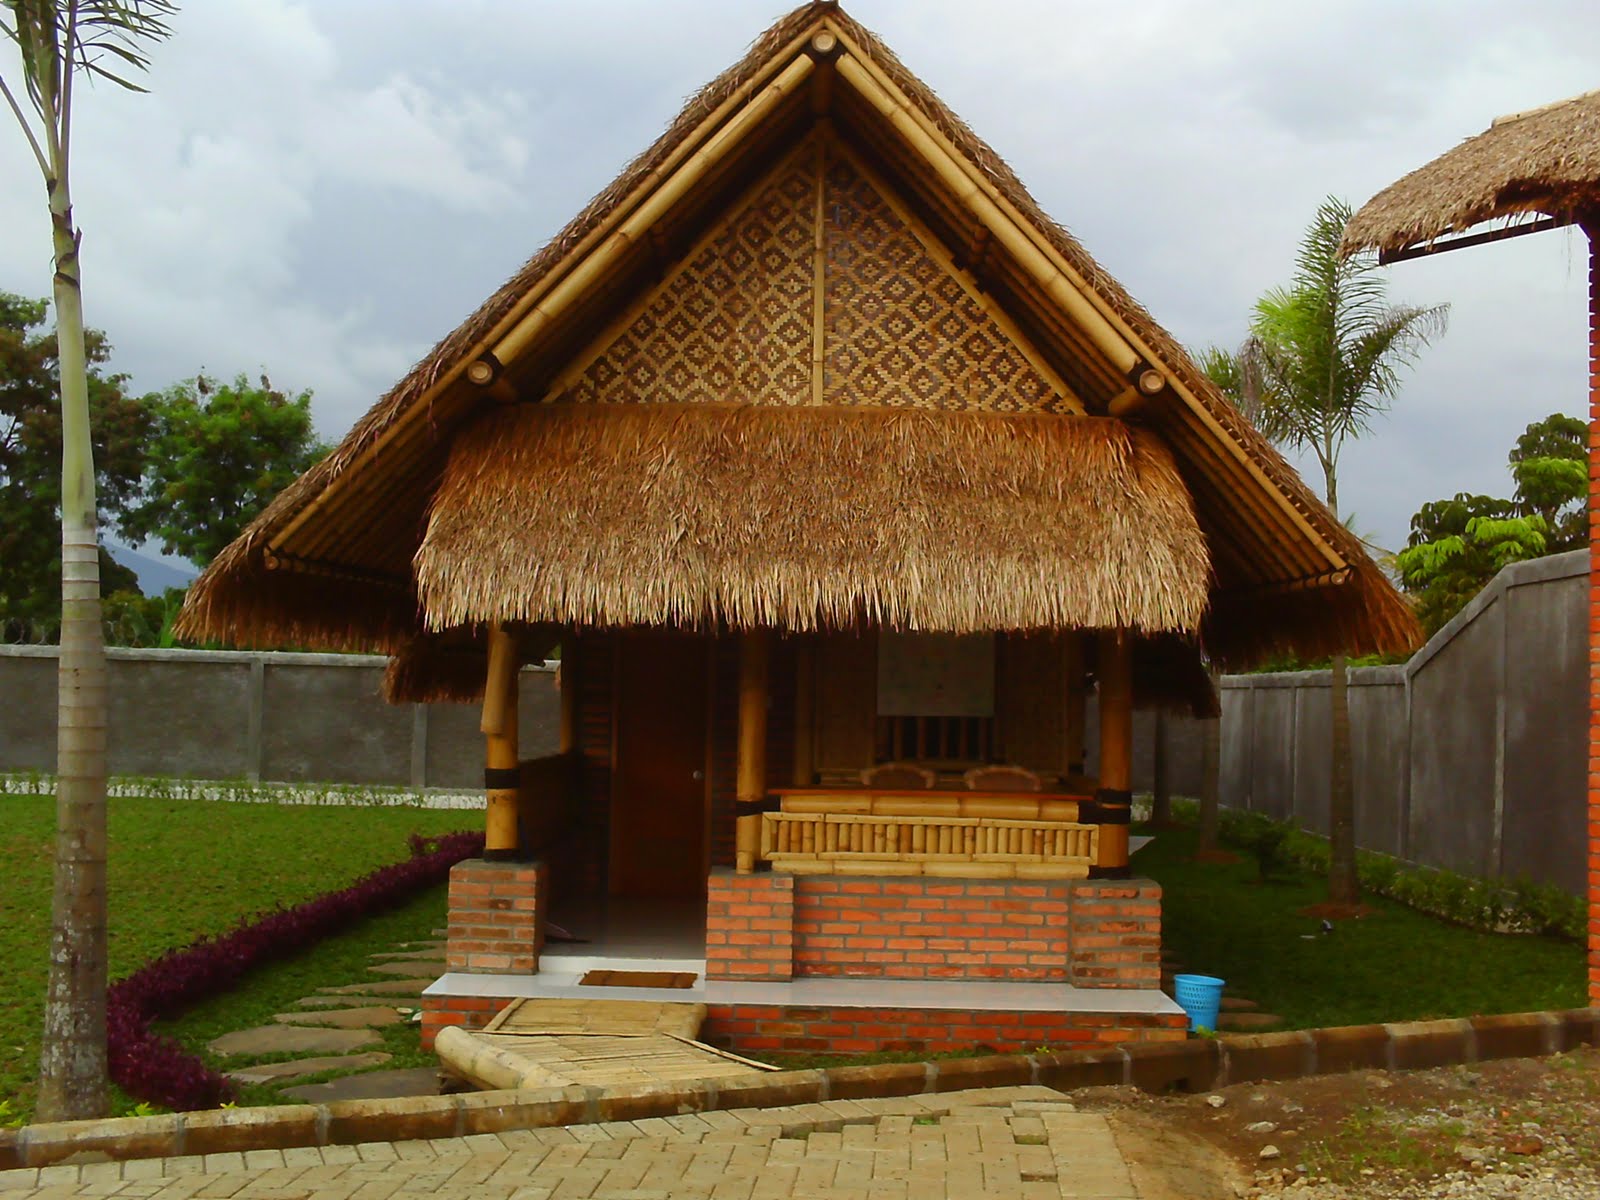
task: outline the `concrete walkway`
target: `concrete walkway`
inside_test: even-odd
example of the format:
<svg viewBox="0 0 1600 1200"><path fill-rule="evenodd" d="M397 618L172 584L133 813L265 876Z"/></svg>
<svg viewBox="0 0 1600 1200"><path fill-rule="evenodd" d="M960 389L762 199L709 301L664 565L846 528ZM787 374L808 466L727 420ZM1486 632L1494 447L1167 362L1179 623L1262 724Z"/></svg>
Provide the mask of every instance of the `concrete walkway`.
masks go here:
<svg viewBox="0 0 1600 1200"><path fill-rule="evenodd" d="M36 1171L0 1172L0 1194L5 1200L121 1197L156 1200L376 1200L423 1193L440 1200L781 1200L791 1197L830 1200L1039 1200L1058 1197L1141 1200L1105 1116L1077 1112L1062 1095L1040 1087L1021 1087L882 1100L836 1101L777 1109L748 1109L447 1139L59 1166Z"/></svg>

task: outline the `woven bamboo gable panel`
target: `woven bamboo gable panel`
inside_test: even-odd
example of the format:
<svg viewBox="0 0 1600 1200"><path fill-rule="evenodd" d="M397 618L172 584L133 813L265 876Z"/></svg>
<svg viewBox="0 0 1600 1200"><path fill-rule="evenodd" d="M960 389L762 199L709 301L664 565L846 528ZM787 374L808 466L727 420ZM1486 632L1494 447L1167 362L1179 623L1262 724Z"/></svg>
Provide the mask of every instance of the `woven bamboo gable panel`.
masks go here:
<svg viewBox="0 0 1600 1200"><path fill-rule="evenodd" d="M561 399L579 403L736 403L786 405L807 403L810 391L815 194L814 171L798 163L781 171L674 276L661 286L634 322L597 358Z"/></svg>
<svg viewBox="0 0 1600 1200"><path fill-rule="evenodd" d="M1056 398L1052 389L959 281L931 256L877 190L844 158L829 162L826 208L825 395L828 404L1019 412L1054 409Z"/></svg>
<svg viewBox="0 0 1600 1200"><path fill-rule="evenodd" d="M839 153L823 159L810 144L786 162L646 300L637 315L556 399L566 403L711 403L939 408L1011 412L1056 411L1060 397L964 285L927 251L893 206ZM822 296L824 374L820 396L814 386L812 368L819 289ZM823 253L815 251L818 210L823 213Z"/></svg>

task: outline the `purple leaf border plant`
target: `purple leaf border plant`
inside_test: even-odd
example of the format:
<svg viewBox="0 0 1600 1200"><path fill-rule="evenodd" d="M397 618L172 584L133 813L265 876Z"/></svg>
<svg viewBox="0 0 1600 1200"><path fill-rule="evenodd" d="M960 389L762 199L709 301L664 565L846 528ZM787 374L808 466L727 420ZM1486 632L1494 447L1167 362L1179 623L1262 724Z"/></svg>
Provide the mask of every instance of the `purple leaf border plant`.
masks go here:
<svg viewBox="0 0 1600 1200"><path fill-rule="evenodd" d="M150 1028L153 1021L174 1016L185 1007L235 987L248 970L303 951L309 944L392 907L420 891L445 881L453 864L482 853L484 838L482 831L453 833L428 839L415 833L409 838L410 858L369 873L349 886L291 907L260 914L218 938L203 938L153 960L109 988L107 1003L109 1071L116 1084L137 1099L177 1111L219 1107L234 1096L232 1084L172 1039L156 1035Z"/></svg>

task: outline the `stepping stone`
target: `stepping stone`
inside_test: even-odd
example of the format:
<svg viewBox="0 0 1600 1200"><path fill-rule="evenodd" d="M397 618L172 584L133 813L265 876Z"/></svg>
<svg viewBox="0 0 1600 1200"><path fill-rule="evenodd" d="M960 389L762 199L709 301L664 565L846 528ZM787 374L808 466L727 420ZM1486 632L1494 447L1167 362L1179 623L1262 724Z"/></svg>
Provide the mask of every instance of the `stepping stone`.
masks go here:
<svg viewBox="0 0 1600 1200"><path fill-rule="evenodd" d="M431 980L445 973L445 962L441 959L432 959L425 961L408 961L377 963L369 966L367 971L379 974L417 978L426 978Z"/></svg>
<svg viewBox="0 0 1600 1200"><path fill-rule="evenodd" d="M372 1072L348 1076L321 1083L284 1089L284 1095L306 1102L319 1103L336 1100L396 1098L439 1095L439 1074L437 1068L412 1068Z"/></svg>
<svg viewBox="0 0 1600 1200"><path fill-rule="evenodd" d="M439 962L442 966L444 962L444 956L442 948L430 948L411 950L398 950L374 954L369 957L375 960L407 960Z"/></svg>
<svg viewBox="0 0 1600 1200"><path fill-rule="evenodd" d="M402 1002L409 996L416 997L419 991L410 991L399 995L383 996L345 994L333 995L316 995L299 998L295 1003L299 1007L309 1009L333 1009L355 1007L380 1006L415 1008L415 1005L406 1005Z"/></svg>
<svg viewBox="0 0 1600 1200"><path fill-rule="evenodd" d="M1225 1012L1249 1012L1259 1010L1258 1002L1241 997L1224 996L1221 1000L1221 1009Z"/></svg>
<svg viewBox="0 0 1600 1200"><path fill-rule="evenodd" d="M311 1026L338 1029L368 1029L401 1023L405 1019L394 1007L379 1006L295 1013L275 1014L274 1020L283 1024L301 1026Z"/></svg>
<svg viewBox="0 0 1600 1200"><path fill-rule="evenodd" d="M1241 1032L1267 1029L1283 1024L1283 1018L1277 1014L1257 1012L1230 1012L1221 1014L1218 1019L1218 1029L1222 1031L1232 1031Z"/></svg>
<svg viewBox="0 0 1600 1200"><path fill-rule="evenodd" d="M408 979L388 980L318 988L318 994L333 996L399 996L420 997L422 991L429 983L421 977ZM347 1000L340 1003L355 1003Z"/></svg>
<svg viewBox="0 0 1600 1200"><path fill-rule="evenodd" d="M209 1049L220 1055L315 1054L341 1054L364 1048L380 1041L379 1035L366 1029L327 1029L276 1024L225 1034L209 1043Z"/></svg>
<svg viewBox="0 0 1600 1200"><path fill-rule="evenodd" d="M379 1065L390 1060L392 1055L382 1052L367 1052L361 1054L307 1058L242 1068L225 1073L228 1078L241 1083L258 1084L291 1079L332 1070L359 1070L366 1067Z"/></svg>

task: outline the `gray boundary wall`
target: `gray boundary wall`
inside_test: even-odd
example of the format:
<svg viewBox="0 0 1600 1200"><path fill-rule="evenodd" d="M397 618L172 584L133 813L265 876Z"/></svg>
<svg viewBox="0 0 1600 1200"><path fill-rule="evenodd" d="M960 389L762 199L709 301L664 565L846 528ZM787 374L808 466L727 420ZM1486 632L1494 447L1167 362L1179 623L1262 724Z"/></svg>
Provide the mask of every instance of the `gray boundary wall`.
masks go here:
<svg viewBox="0 0 1600 1200"><path fill-rule="evenodd" d="M1350 710L1358 845L1416 862L1482 876L1528 876L1581 894L1586 890L1586 823L1588 550L1510 565L1404 665L1351 670ZM1295 822L1314 832L1327 833L1330 732L1328 671L1226 676L1222 689L1221 803Z"/></svg>
<svg viewBox="0 0 1600 1200"><path fill-rule="evenodd" d="M422 789L480 789L483 781L483 744L477 704L387 704L380 693L387 659L382 656L110 648L109 770L113 775L303 783L344 783ZM57 649L52 646L0 645L0 772L55 771ZM519 746L524 758L553 753L558 744L559 706L553 664L524 668L520 679Z"/></svg>

